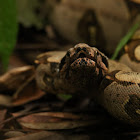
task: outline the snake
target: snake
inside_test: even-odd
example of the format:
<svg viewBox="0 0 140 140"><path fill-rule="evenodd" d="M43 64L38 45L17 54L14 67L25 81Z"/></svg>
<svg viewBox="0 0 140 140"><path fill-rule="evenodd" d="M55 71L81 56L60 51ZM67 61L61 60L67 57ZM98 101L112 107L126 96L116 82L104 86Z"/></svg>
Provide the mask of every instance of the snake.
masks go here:
<svg viewBox="0 0 140 140"><path fill-rule="evenodd" d="M136 126L140 126L140 71L135 71L131 68L122 63L111 60L103 53L96 48L88 45L84 43L80 43L66 51L52 51L48 52L38 55L35 61L37 65L36 72L36 80L37 84L43 91L54 94L59 94L61 93L74 95L79 94L88 96L94 99L99 104L104 108L113 116L124 123L131 124ZM139 55L135 55L139 57L136 62L138 68L140 65ZM135 47L134 51L135 49L140 50Z"/></svg>

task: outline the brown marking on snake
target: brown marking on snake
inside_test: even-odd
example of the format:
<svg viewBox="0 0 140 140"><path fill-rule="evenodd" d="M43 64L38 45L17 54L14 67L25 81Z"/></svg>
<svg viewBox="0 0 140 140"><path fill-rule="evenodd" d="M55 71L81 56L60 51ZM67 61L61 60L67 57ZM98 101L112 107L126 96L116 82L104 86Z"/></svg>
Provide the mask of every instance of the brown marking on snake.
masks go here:
<svg viewBox="0 0 140 140"><path fill-rule="evenodd" d="M137 83L126 81L122 81L117 79L115 76L120 70L116 70L112 72L108 74L107 74L105 78L113 82L114 81L115 81L120 85L127 86L125 87L130 86L135 84ZM131 73L127 72L125 72L129 75ZM138 85L140 85L139 83Z"/></svg>
<svg viewBox="0 0 140 140"><path fill-rule="evenodd" d="M131 118L135 120L139 120L140 122L140 114L136 111L140 110L140 98L136 95L132 94L134 95L129 95L129 100L125 105L124 107L126 112Z"/></svg>
<svg viewBox="0 0 140 140"><path fill-rule="evenodd" d="M121 81L117 80L118 85L119 84L127 87L128 86L129 86L136 84L131 82L125 81Z"/></svg>

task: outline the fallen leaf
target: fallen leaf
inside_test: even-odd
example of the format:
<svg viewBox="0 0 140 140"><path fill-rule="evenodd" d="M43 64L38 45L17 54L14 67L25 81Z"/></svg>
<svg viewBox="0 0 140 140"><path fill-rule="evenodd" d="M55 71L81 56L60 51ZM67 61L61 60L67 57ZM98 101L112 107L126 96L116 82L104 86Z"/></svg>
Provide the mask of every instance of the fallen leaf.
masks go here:
<svg viewBox="0 0 140 140"><path fill-rule="evenodd" d="M4 137L9 138L21 136L26 135L22 132L18 131L9 131L5 133L4 136Z"/></svg>
<svg viewBox="0 0 140 140"><path fill-rule="evenodd" d="M12 105L11 100L12 102L12 97L11 96L5 95L0 94L0 105L7 106L11 106Z"/></svg>
<svg viewBox="0 0 140 140"><path fill-rule="evenodd" d="M21 105L26 103L40 98L44 95L45 95L45 92L41 91L37 86L35 80L34 80L30 82L27 86L22 89L22 90L15 99L12 100L12 105L15 106Z"/></svg>
<svg viewBox="0 0 140 140"><path fill-rule="evenodd" d="M5 75L0 76L0 92L1 90L0 99L0 105L9 106L16 106L24 104L30 101L32 101L38 99L44 95L45 95L45 92L41 91L37 86L35 81L34 74L35 70L33 66L25 66L21 67L15 68L11 70L10 70L4 74Z"/></svg>
<svg viewBox="0 0 140 140"><path fill-rule="evenodd" d="M21 67L15 68L7 72L1 76L0 77L0 89L1 93L3 91L11 90L15 90L20 87L25 80L30 76L33 75L34 71L34 67L32 66L25 66Z"/></svg>
<svg viewBox="0 0 140 140"><path fill-rule="evenodd" d="M0 122L4 121L7 113L7 109L2 109L4 110L0 110ZM0 125L0 129L2 129L4 125Z"/></svg>
<svg viewBox="0 0 140 140"><path fill-rule="evenodd" d="M52 130L69 129L71 129L81 127L90 126L92 124L98 123L100 122L96 121L92 118L92 119L89 117L81 115L76 115L71 113L57 112L44 112L42 113L37 113L26 116L19 119L18 120L19 123L23 126L27 128L34 129Z"/></svg>
<svg viewBox="0 0 140 140"><path fill-rule="evenodd" d="M43 131L40 132L32 133L24 135L25 136L15 137L17 138L13 137L15 138L5 139L8 140L65 140L63 136L59 134L51 132Z"/></svg>
<svg viewBox="0 0 140 140"><path fill-rule="evenodd" d="M9 120L9 118L13 117L12 116L12 115L9 111L3 110L0 112L1 116L0 120L1 118L0 123L0 128L1 130L6 129L12 129L13 130L21 128L22 127L18 125L20 124L14 119L10 119L11 121L6 121ZM5 123L6 122L8 123Z"/></svg>
<svg viewBox="0 0 140 140"><path fill-rule="evenodd" d="M65 134L53 132L43 131L40 132L32 133L24 135L25 136L16 137L8 139L5 140L90 140L90 137L88 135L78 134L77 135L73 134L67 134L67 135Z"/></svg>

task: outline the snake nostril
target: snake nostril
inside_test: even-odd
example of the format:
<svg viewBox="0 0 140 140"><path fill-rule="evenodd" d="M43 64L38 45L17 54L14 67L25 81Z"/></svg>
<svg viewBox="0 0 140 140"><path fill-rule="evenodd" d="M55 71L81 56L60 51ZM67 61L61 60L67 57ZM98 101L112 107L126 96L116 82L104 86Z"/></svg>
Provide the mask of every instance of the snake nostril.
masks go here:
<svg viewBox="0 0 140 140"><path fill-rule="evenodd" d="M79 46L76 50L77 53L82 50Z"/></svg>
<svg viewBox="0 0 140 140"><path fill-rule="evenodd" d="M67 51L66 56L70 57L70 51Z"/></svg>
<svg viewBox="0 0 140 140"><path fill-rule="evenodd" d="M87 52L87 50L84 46L82 50L86 52Z"/></svg>

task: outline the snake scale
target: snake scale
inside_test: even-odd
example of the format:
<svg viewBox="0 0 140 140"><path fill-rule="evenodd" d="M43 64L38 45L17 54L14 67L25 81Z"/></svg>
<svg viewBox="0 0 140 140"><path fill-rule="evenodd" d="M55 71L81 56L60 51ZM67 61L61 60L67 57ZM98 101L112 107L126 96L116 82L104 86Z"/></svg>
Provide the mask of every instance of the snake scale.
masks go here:
<svg viewBox="0 0 140 140"><path fill-rule="evenodd" d="M66 52L60 51L49 52L39 55L35 61L38 66L36 70L36 80L39 87L44 91L56 94L62 93L69 94L73 94L73 95L78 93L82 94L86 94L87 96L91 96L101 105L112 115L116 118L124 122L135 125L140 126L140 71L135 72L125 65L114 61L109 59L101 52L97 48L91 47L83 43L79 43L75 47L71 48ZM136 63L140 66L139 63L139 58Z"/></svg>

